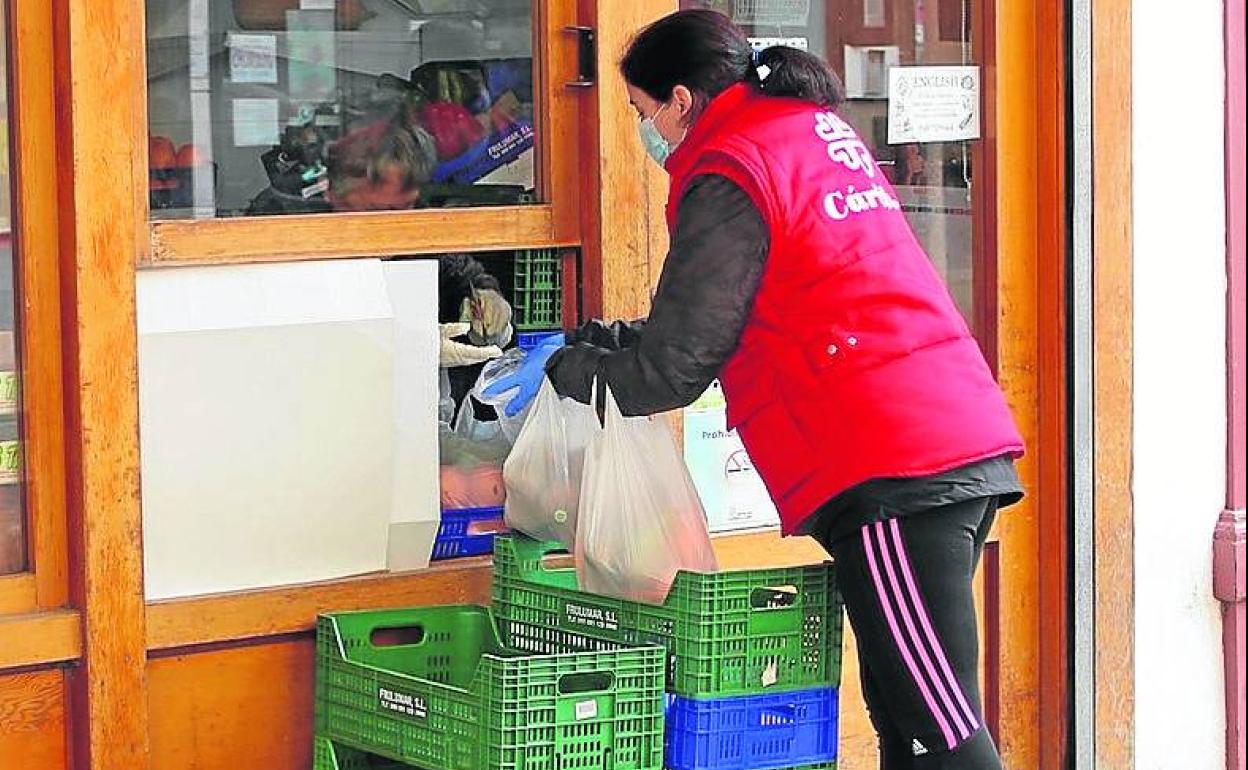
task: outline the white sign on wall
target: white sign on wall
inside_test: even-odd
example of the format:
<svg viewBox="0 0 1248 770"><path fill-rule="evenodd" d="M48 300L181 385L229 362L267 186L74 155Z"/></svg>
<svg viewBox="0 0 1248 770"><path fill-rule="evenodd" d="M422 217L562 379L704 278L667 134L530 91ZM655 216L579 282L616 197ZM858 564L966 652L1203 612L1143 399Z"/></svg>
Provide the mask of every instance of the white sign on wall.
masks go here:
<svg viewBox="0 0 1248 770"><path fill-rule="evenodd" d="M893 67L889 72L888 143L893 144L962 141L979 138L981 129L980 112L980 71L978 66L916 66L912 67Z"/></svg>
<svg viewBox="0 0 1248 770"><path fill-rule="evenodd" d="M736 431L729 431L726 426L726 405L719 384L715 382L702 397L684 412L685 461L706 513L709 530L714 533L779 526L779 516L761 478L755 469Z"/></svg>

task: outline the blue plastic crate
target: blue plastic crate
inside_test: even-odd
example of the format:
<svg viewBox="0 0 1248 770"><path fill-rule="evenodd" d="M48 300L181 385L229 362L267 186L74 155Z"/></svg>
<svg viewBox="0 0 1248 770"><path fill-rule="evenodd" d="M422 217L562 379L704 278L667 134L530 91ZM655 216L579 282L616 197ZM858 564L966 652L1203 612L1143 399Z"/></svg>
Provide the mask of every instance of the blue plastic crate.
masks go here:
<svg viewBox="0 0 1248 770"><path fill-rule="evenodd" d="M560 331L524 332L516 334L516 344L518 348L526 352L531 351L536 348L547 339L557 336L564 336L566 332Z"/></svg>
<svg viewBox="0 0 1248 770"><path fill-rule="evenodd" d="M665 767L670 770L764 770L830 764L837 760L839 691L835 688L820 688L773 694L710 699L693 699L668 695Z"/></svg>
<svg viewBox="0 0 1248 770"><path fill-rule="evenodd" d="M504 507L491 507L487 508L444 510L431 557L433 561L489 554L493 552L496 530L503 531ZM483 533L474 532L474 525L498 521L498 527Z"/></svg>

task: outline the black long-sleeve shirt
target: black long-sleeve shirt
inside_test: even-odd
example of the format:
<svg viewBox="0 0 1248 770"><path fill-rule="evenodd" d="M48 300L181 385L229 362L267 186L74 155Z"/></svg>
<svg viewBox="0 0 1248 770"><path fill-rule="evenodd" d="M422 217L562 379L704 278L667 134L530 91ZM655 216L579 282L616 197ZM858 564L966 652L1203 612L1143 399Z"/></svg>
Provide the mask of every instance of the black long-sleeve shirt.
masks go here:
<svg viewBox="0 0 1248 770"><path fill-rule="evenodd" d="M614 336L603 326L589 327L570 339L571 345L554 356L547 369L559 394L589 402L593 378L599 375L612 391L623 413L630 416L654 414L688 406L706 390L735 350L753 306L753 301L763 274L770 243L768 226L748 195L738 185L721 176L702 176L693 181L680 202L675 231L649 316L644 325L616 326Z"/></svg>

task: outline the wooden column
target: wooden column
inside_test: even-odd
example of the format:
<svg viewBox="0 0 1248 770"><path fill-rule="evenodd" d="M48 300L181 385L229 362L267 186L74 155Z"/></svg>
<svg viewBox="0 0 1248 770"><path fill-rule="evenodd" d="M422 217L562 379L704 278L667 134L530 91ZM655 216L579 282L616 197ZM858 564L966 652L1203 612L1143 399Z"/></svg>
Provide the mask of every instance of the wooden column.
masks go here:
<svg viewBox="0 0 1248 770"><path fill-rule="evenodd" d="M1067 293L1066 276L1070 259L1066 164L1066 123L1064 119L1037 120L1037 301L1039 445L1042 449L1036 458L1038 486L1032 492L1038 503L1039 613L1042 631L1039 641L1039 768L1062 768L1066 760L1068 727L1071 704L1069 653L1072 635L1068 623L1051 621L1065 618L1072 599L1069 550L1071 539L1069 497L1068 374ZM1065 9L1061 3L1036 3L1038 62L1037 75L1037 114L1065 116L1067 109L1068 33L1064 21Z"/></svg>
<svg viewBox="0 0 1248 770"><path fill-rule="evenodd" d="M1050 76L1038 70L1044 51L1035 3L997 2L996 7L996 70L992 75L995 88L995 159L999 172L996 192L997 306L996 311L998 375L1030 453L1017 467L1029 497L998 518L993 532L999 541L1000 614L996 624L1003 640L997 657L999 696L999 745L1009 767L1041 768L1040 702L1040 639L1054 625L1041 622L1041 482L1039 457L1061 449L1042 445L1041 391L1043 379L1039 366L1042 330L1049 321L1040 317L1042 269L1037 248L1041 234L1042 183L1047 174L1038 146L1042 133L1039 81ZM998 696L988 692L989 705Z"/></svg>
<svg viewBox="0 0 1248 770"><path fill-rule="evenodd" d="M1132 73L1131 0L1094 0L1092 7L1093 85L1093 246L1094 326L1093 330L1095 518L1095 714L1095 754L1098 767L1114 768L1134 766L1135 659L1134 654L1134 560L1132 482L1133 427L1133 373L1132 144Z"/></svg>
<svg viewBox="0 0 1248 770"><path fill-rule="evenodd" d="M582 0L579 14L597 30L598 56L598 86L584 96L582 107L582 180L586 315L633 319L646 315L668 245L664 214L668 177L646 154L637 134L637 117L630 103L618 65L630 39L642 26L678 9L678 0L636 0L628 3Z"/></svg>
<svg viewBox="0 0 1248 770"><path fill-rule="evenodd" d="M584 312L587 317L633 320L647 315L668 248L665 211L669 176L647 156L637 132L638 117L630 102L618 65L633 35L645 25L680 8L678 0L637 0L625 4L598 0L581 0L579 15L596 29L598 86L584 96L581 115L582 167L582 208ZM679 411L668 415L669 424L679 441L683 441L683 423Z"/></svg>
<svg viewBox="0 0 1248 770"><path fill-rule="evenodd" d="M82 659L72 674L71 732L75 767L79 770L134 770L147 766L147 706L139 480L135 264L147 244L144 175L146 137L143 4L132 0L74 0L56 4L56 84L61 131L58 138L62 295L69 458L68 488L71 602L81 611Z"/></svg>

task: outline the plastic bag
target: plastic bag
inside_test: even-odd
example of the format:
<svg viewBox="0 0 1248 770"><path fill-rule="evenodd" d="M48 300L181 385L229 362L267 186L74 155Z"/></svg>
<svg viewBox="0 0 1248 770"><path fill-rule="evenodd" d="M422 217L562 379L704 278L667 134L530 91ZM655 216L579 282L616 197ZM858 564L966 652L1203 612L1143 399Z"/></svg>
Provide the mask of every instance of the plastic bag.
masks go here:
<svg viewBox="0 0 1248 770"><path fill-rule="evenodd" d="M591 439L600 428L594 408L571 399L561 399L549 381L545 381L538 392L528 417L504 466L503 476L507 492L506 521L509 527L538 540L559 542L570 550L574 547L585 451Z"/></svg>
<svg viewBox="0 0 1248 770"><path fill-rule="evenodd" d="M456 509L498 507L504 504L505 492L502 476L503 463L511 449L511 442L507 439L498 423L476 420L471 402L464 402L453 426L439 422L440 475L440 501L443 509Z"/></svg>
<svg viewBox="0 0 1248 770"><path fill-rule="evenodd" d="M502 357L489 362L484 366L470 395L477 400L494 408L498 415L498 423L502 432L513 445L517 440L532 406L531 404L514 417L508 417L505 413L505 408L515 395L514 389L491 398L484 395L484 391L495 383L514 374L521 366L527 353L518 347L509 351Z"/></svg>
<svg viewBox="0 0 1248 770"><path fill-rule="evenodd" d="M665 423L660 417L624 418L609 388L606 393L605 426L593 436L585 455L575 552L578 577L581 589L612 597L662 605L678 570L714 572L717 568L704 511L681 455Z"/></svg>

